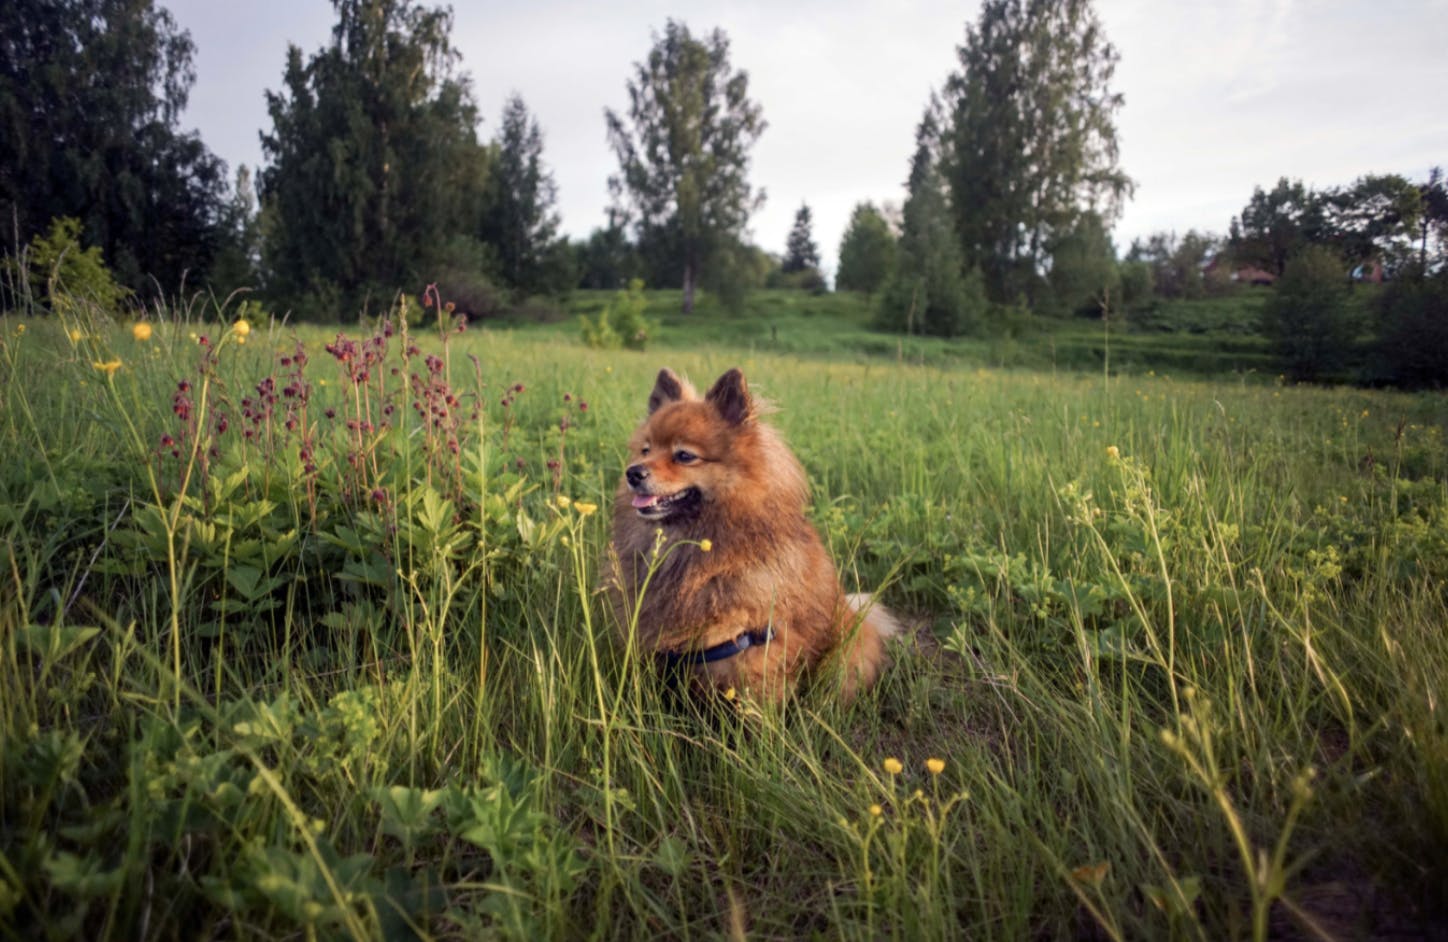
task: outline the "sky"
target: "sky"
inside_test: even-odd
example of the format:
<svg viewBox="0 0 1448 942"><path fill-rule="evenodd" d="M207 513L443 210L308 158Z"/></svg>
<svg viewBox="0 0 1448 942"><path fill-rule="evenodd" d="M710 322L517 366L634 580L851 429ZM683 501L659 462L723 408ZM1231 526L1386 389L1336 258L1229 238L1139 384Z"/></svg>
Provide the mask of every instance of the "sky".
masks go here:
<svg viewBox="0 0 1448 942"><path fill-rule="evenodd" d="M480 139L496 135L504 100L518 92L543 129L545 162L554 173L563 232L580 239L606 222L608 178L618 167L605 133L604 109L626 112L628 79L670 17L685 22L697 36L719 27L729 36L732 67L748 72L750 93L769 124L752 151L751 181L766 192L765 206L750 219L751 240L780 254L800 204L808 204L824 268L832 273L850 212L859 201L903 203L914 129L930 96L958 66L957 49L980 6L920 0L743 0L729 3L537 0L530 2L455 2L453 39L481 110ZM1113 233L1122 253L1134 238L1158 231L1223 233L1258 185L1268 189L1283 175L1319 188L1343 185L1366 173L1398 173L1422 181L1432 166L1448 165L1448 1L1219 0L1209 3L1150 0L1097 0L1095 9L1120 58L1112 87L1126 98L1117 120L1121 167L1137 185ZM280 90L288 43L310 55L328 41L334 16L328 0L160 0L194 40L196 80L182 122L233 168L262 162L259 131L270 127L264 92Z"/></svg>

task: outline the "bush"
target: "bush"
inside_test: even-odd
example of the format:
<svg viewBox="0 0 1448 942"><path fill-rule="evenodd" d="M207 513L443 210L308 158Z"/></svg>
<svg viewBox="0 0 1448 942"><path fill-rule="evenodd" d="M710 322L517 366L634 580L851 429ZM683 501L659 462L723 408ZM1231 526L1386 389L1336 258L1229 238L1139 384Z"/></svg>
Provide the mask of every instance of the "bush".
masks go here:
<svg viewBox="0 0 1448 942"><path fill-rule="evenodd" d="M1395 385L1411 388L1442 388L1448 385L1448 273L1440 273L1433 277L1405 277L1389 283L1379 299L1377 356L1381 378Z"/></svg>
<svg viewBox="0 0 1448 942"><path fill-rule="evenodd" d="M7 264L28 286L31 298L42 298L52 311L61 314L76 314L86 304L108 314L115 314L133 292L117 283L105 264L98 246L84 247L80 241L81 223L75 217L54 218L46 235L36 234L19 260L9 260Z"/></svg>
<svg viewBox="0 0 1448 942"><path fill-rule="evenodd" d="M626 291L619 291L612 302L593 319L584 314L579 317L582 339L586 346L598 349L617 349L621 347L643 351L657 326L643 316L647 303L642 279L632 279Z"/></svg>
<svg viewBox="0 0 1448 942"><path fill-rule="evenodd" d="M809 267L798 271L786 272L781 268L774 269L768 275L765 281L765 287L769 289L777 289L806 291L813 295L822 295L828 291L828 285L823 275L817 268Z"/></svg>
<svg viewBox="0 0 1448 942"><path fill-rule="evenodd" d="M1356 332L1348 300L1346 269L1336 255L1323 246L1310 245L1289 260L1273 296L1263 308L1262 330L1271 342L1286 375L1294 381L1314 381L1337 377L1348 362Z"/></svg>

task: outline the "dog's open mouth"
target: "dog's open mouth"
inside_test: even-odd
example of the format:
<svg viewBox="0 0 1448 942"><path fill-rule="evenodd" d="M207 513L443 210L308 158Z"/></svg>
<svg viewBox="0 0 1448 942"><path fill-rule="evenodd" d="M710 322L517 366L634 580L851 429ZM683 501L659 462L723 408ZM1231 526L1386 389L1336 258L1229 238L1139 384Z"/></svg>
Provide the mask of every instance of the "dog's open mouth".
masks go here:
<svg viewBox="0 0 1448 942"><path fill-rule="evenodd" d="M700 505L702 498L701 492L695 487L689 487L670 495L656 495L635 493L632 499L632 505L640 516L651 519L663 519L694 512Z"/></svg>

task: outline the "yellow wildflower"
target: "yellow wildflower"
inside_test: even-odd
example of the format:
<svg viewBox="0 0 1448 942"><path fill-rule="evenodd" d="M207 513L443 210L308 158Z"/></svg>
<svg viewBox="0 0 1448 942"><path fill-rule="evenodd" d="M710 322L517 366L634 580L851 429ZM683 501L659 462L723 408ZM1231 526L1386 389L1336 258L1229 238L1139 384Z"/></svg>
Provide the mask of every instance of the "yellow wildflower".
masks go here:
<svg viewBox="0 0 1448 942"><path fill-rule="evenodd" d="M700 551L707 553L712 551L712 541L707 538L700 541L699 545Z"/></svg>
<svg viewBox="0 0 1448 942"><path fill-rule="evenodd" d="M897 775L903 771L903 765L901 761L894 757L888 757L883 760L882 766L885 772L891 775Z"/></svg>
<svg viewBox="0 0 1448 942"><path fill-rule="evenodd" d="M568 508L572 503L571 498L563 494L556 495L556 503L559 508Z"/></svg>
<svg viewBox="0 0 1448 942"><path fill-rule="evenodd" d="M936 757L930 757L925 760L925 766L928 772L933 776L939 775L944 771L945 765L944 760Z"/></svg>
<svg viewBox="0 0 1448 942"><path fill-rule="evenodd" d="M234 324L232 329L240 339L248 336L251 331L251 326L247 320L243 319L238 319Z"/></svg>
<svg viewBox="0 0 1448 942"><path fill-rule="evenodd" d="M579 501L574 504L576 510L583 516L587 516L597 511L598 505L591 502Z"/></svg>
<svg viewBox="0 0 1448 942"><path fill-rule="evenodd" d="M85 338L85 333L78 328L73 328L68 331L68 338L74 343L78 343Z"/></svg>
<svg viewBox="0 0 1448 942"><path fill-rule="evenodd" d="M115 358L108 361L93 361L92 366L96 369L105 373L108 377L113 375L122 365L122 360Z"/></svg>
<svg viewBox="0 0 1448 942"><path fill-rule="evenodd" d="M880 817L883 813L883 809L881 805L877 803L869 805L869 813L875 817Z"/></svg>
<svg viewBox="0 0 1448 942"><path fill-rule="evenodd" d="M1106 448L1106 452L1109 458L1113 459L1118 459L1120 456L1119 448L1115 445L1111 445Z"/></svg>
<svg viewBox="0 0 1448 942"><path fill-rule="evenodd" d="M16 331L17 335L23 335L27 328L26 324L22 323L16 325Z"/></svg>
<svg viewBox="0 0 1448 942"><path fill-rule="evenodd" d="M142 321L134 324L131 331L134 339L139 342L143 342L147 341L151 338L153 331L151 324Z"/></svg>

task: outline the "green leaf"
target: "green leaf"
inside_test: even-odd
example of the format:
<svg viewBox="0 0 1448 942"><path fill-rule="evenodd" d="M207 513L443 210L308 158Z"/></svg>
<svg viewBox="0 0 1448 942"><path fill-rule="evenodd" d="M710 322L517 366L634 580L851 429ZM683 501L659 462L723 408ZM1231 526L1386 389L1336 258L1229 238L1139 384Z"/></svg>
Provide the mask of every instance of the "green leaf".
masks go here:
<svg viewBox="0 0 1448 942"><path fill-rule="evenodd" d="M105 870L97 857L81 857L61 850L45 861L44 867L53 885L58 889L82 899L90 899L109 894L119 889L124 878L124 868Z"/></svg>
<svg viewBox="0 0 1448 942"><path fill-rule="evenodd" d="M674 835L670 835L661 841L654 855L654 864L672 877L679 878L688 866L689 858L689 852L686 844L682 839Z"/></svg>
<svg viewBox="0 0 1448 942"><path fill-rule="evenodd" d="M51 661L64 657L99 634L101 630L99 627L87 627L54 625L26 625L17 631L16 639L20 646Z"/></svg>

